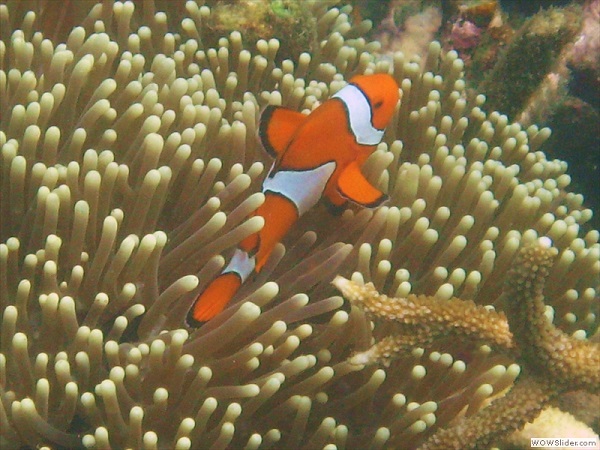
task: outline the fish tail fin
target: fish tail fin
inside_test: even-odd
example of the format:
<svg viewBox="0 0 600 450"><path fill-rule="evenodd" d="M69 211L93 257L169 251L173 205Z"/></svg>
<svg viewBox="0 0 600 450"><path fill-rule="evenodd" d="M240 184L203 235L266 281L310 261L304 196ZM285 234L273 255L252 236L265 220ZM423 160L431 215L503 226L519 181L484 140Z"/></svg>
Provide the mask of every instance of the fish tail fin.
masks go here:
<svg viewBox="0 0 600 450"><path fill-rule="evenodd" d="M194 327L199 327L222 311L231 300L242 284L242 281L238 273L232 272L227 272L221 274L211 282L203 292L196 299L188 313L186 321L189 326Z"/></svg>
<svg viewBox="0 0 600 450"><path fill-rule="evenodd" d="M246 250L239 248L235 251L228 265L204 290L198 297L193 304L187 316L187 324L191 327L198 327L210 320L224 309L237 292L242 284L255 269L255 260L254 256L250 256Z"/></svg>

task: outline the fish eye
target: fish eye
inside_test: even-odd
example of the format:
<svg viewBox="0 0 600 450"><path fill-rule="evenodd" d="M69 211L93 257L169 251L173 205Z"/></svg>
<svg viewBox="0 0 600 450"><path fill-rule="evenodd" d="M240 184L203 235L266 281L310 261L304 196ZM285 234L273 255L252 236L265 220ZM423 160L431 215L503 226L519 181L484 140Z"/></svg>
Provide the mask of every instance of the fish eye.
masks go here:
<svg viewBox="0 0 600 450"><path fill-rule="evenodd" d="M374 104L374 108L378 109L379 108L382 106L383 102L384 101L379 100L381 101L379 101Z"/></svg>

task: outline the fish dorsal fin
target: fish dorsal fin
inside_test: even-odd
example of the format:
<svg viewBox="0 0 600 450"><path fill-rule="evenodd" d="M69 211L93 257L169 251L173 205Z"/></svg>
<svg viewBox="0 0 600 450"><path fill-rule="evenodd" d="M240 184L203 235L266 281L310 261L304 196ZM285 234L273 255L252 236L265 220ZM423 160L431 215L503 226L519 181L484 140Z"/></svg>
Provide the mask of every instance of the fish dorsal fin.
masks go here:
<svg viewBox="0 0 600 450"><path fill-rule="evenodd" d="M361 172L359 164L355 161L344 168L338 179L337 186L340 195L360 205L367 207L376 207L388 198L385 194L371 185Z"/></svg>
<svg viewBox="0 0 600 450"><path fill-rule="evenodd" d="M293 110L279 106L270 105L266 107L261 116L259 130L259 137L265 149L271 156L276 157L280 156L286 149L298 127L304 122L307 116Z"/></svg>

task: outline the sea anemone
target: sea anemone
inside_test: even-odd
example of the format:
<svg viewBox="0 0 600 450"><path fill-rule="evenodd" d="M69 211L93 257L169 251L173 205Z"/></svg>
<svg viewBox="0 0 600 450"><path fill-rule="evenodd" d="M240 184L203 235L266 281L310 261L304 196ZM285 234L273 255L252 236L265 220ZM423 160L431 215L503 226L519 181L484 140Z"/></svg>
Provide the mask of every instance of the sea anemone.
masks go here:
<svg viewBox="0 0 600 450"><path fill-rule="evenodd" d="M414 447L459 415L476 413L494 395L510 387L520 367L484 348L440 341L433 349L416 348L386 368L350 364L348 357L371 343L371 324L357 308L348 309L330 284L335 274L358 272L380 290L401 296L411 292L435 295L442 301L454 295L488 306L495 303L517 248L539 235L549 235L560 252L546 289L555 325L583 339L597 329L597 278L600 270L598 232L581 230L593 213L582 207L582 196L570 192L566 163L548 160L538 149L551 132L532 126L524 130L499 112L484 113L484 96L468 96L456 52L441 53L439 44L432 43L426 56L409 60L398 52L390 59L376 58L377 45L359 37L369 25L349 22L350 8L317 1L305 4L316 19L319 46L293 60L275 61L280 44L275 38L247 47L239 31L220 38L216 48L204 48L199 32L212 10L189 0L182 12L157 12L153 2L107 1L95 4L63 41L48 39L40 30L48 26L36 12L0 4L0 89L2 115L0 125L0 307L2 311L0 367L0 444L8 448L50 446L97 448L353 448ZM366 163L364 173L391 197L388 204L374 211L351 209L334 218L321 206L306 215L273 254L261 274L245 283L228 309L197 331L184 329L184 317L194 297L220 269L239 241L262 226L261 218L246 218L261 204L260 183L269 160L254 138L260 111L266 104L280 104L307 113L342 87L353 73L392 72L404 95L383 142Z"/></svg>

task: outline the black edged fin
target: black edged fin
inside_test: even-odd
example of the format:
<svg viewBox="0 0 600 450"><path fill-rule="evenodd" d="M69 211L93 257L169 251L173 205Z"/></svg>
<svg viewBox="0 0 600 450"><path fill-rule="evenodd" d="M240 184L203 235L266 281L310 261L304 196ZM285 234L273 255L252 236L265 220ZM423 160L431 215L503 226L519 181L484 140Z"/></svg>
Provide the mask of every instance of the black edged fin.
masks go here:
<svg viewBox="0 0 600 450"><path fill-rule="evenodd" d="M265 149L272 157L276 158L282 154L288 146L299 126L306 120L306 116L296 111L280 106L268 105L264 110L261 115L258 133L262 144Z"/></svg>
<svg viewBox="0 0 600 450"><path fill-rule="evenodd" d="M345 198L362 206L371 208L379 205L389 197L378 189L372 186L362 173L360 167L355 160L343 170L338 179L337 189L340 195Z"/></svg>
<svg viewBox="0 0 600 450"><path fill-rule="evenodd" d="M188 327L193 328L198 328L207 323L207 321L197 321L193 316L193 310L191 307L187 314L185 322Z"/></svg>

